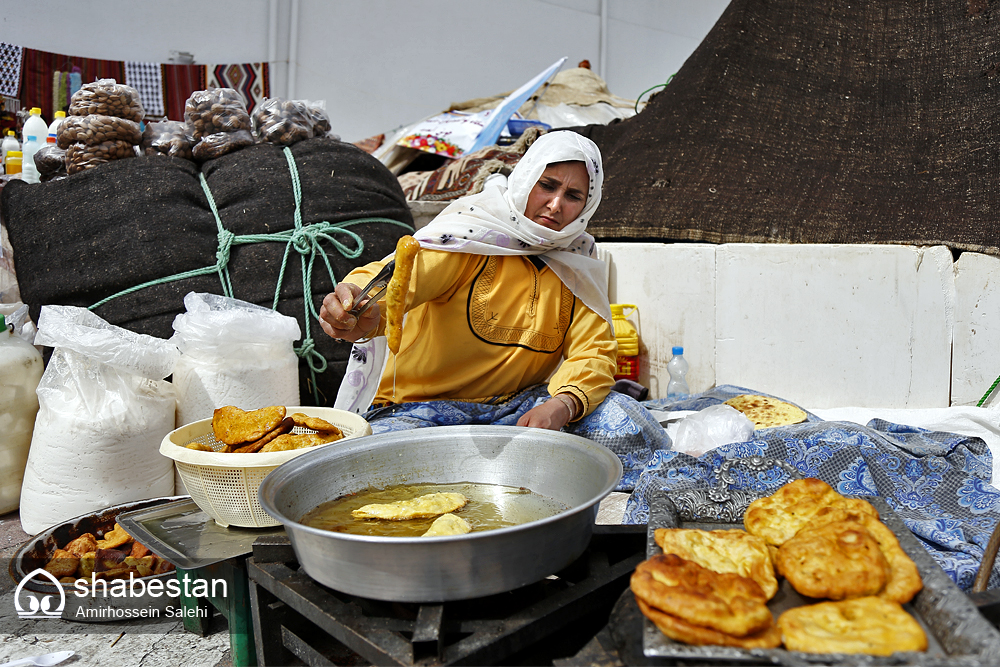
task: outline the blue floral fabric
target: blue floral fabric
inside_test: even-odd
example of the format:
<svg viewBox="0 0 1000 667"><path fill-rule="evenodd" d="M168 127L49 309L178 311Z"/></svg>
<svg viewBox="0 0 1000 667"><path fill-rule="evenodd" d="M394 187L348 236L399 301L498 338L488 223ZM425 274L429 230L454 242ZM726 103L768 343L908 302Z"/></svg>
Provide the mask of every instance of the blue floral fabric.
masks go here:
<svg viewBox="0 0 1000 667"><path fill-rule="evenodd" d="M809 413L805 423L756 431L752 440L718 447L697 458L673 450L657 449L639 475L626 507L626 523L646 523L653 492L719 487L718 468L726 459L761 456L783 460L799 470L803 476L820 478L844 495L882 496L937 562L963 590L969 591L990 537L1000 517L1000 491L990 484L993 457L982 438L932 431L875 419L864 426L848 422L826 422ZM744 393L763 393L734 386L723 386L679 401L658 400L642 403L655 410L699 410ZM730 489L773 491L788 481L788 476L777 468L755 475L744 473ZM989 580L989 588L1000 586L1000 573L995 566Z"/></svg>
<svg viewBox="0 0 1000 667"><path fill-rule="evenodd" d="M665 431L644 406L625 394L613 392L588 416L567 426L564 431L596 441L614 452L622 461L624 472L617 488L621 491L630 491L658 452L669 450L671 442ZM551 398L544 384L523 390L508 400L486 403L445 400L406 403L373 409L364 414L375 434L424 427L452 425L515 425L520 417L529 410Z"/></svg>

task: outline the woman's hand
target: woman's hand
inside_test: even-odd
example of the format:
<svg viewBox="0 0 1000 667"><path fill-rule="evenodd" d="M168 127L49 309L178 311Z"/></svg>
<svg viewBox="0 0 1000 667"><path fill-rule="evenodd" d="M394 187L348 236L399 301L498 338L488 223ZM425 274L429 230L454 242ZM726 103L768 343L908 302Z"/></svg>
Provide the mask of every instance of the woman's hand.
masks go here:
<svg viewBox="0 0 1000 667"><path fill-rule="evenodd" d="M517 426L540 428L552 430L559 430L571 421L576 414L576 410L571 410L569 404L577 405L576 399L567 394L561 394L569 399L569 403L559 398L554 397L525 413L517 422Z"/></svg>
<svg viewBox="0 0 1000 667"><path fill-rule="evenodd" d="M320 323L323 330L333 338L356 342L373 332L378 326L380 319L380 308L377 303L359 319L346 312L354 307L356 298L361 294L362 290L359 286L349 283L341 282L336 287L333 293L328 294L324 299L319 313Z"/></svg>

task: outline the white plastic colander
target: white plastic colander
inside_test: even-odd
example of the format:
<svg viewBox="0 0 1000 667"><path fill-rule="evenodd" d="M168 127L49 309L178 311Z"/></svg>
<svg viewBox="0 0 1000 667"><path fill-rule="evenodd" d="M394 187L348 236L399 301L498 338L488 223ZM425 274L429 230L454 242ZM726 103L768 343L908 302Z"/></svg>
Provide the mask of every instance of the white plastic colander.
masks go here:
<svg viewBox="0 0 1000 667"><path fill-rule="evenodd" d="M288 460L319 447L334 446L346 439L370 435L372 431L368 422L356 414L339 409L302 406L287 406L285 414L301 413L326 420L341 429L344 434L343 439L314 447L286 451L248 454L217 452L225 445L215 438L210 418L194 422L170 432L161 442L160 453L173 460L180 476L193 501L221 526L258 527L271 527L280 523L264 511L257 499L258 488L267 474ZM205 444L217 451L209 452L190 449L184 446L194 442ZM293 433L313 433L311 429L295 427Z"/></svg>

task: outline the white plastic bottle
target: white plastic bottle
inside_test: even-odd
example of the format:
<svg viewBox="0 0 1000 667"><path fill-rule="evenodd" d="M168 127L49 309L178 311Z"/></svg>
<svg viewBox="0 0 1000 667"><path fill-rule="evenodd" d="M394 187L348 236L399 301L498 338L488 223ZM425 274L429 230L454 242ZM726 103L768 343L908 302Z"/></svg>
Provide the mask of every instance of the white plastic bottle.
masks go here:
<svg viewBox="0 0 1000 667"><path fill-rule="evenodd" d="M66 112L62 111L56 111L54 115L55 117L51 124L48 127L47 134L58 136L59 129L66 117Z"/></svg>
<svg viewBox="0 0 1000 667"><path fill-rule="evenodd" d="M670 378L667 387L667 399L677 399L685 397L690 394L690 390L686 381L685 376L689 369L688 363L683 356L683 347L675 345L672 349L672 357L668 363L667 368Z"/></svg>
<svg viewBox="0 0 1000 667"><path fill-rule="evenodd" d="M6 135L0 143L0 153L2 153L2 158L0 158L5 166L8 151L21 151L20 143L17 139L14 130L8 130Z"/></svg>
<svg viewBox="0 0 1000 667"><path fill-rule="evenodd" d="M36 416L39 406L36 390L43 372L43 360L37 349L25 340L13 334L0 314L0 408L0 515L18 509L22 483Z"/></svg>
<svg viewBox="0 0 1000 667"><path fill-rule="evenodd" d="M33 156L43 145L35 135L26 135L22 150L22 180L29 183L40 183L40 175L35 166Z"/></svg>

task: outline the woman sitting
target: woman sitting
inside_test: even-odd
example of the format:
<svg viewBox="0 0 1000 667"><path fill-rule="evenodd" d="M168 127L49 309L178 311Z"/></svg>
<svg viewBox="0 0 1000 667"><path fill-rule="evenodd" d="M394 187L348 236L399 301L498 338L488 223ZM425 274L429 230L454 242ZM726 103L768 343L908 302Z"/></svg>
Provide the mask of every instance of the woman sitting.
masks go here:
<svg viewBox="0 0 1000 667"><path fill-rule="evenodd" d="M646 459L653 449L669 448L669 440L651 416L630 397L613 392L617 345L612 328L604 263L596 258L594 239L584 230L601 199L603 172L599 149L589 139L567 130L542 135L521 158L508 179L496 174L488 179L482 192L454 201L433 221L414 235L420 244L405 302L406 315L399 352L392 358L385 352L383 308L375 306L358 319L348 312L358 302L361 289L392 257L352 271L324 301L320 314L322 328L331 336L356 343L336 407L365 413L375 433L426 426L460 424L503 424L559 430L570 424L570 431L601 441L635 466Z"/></svg>

